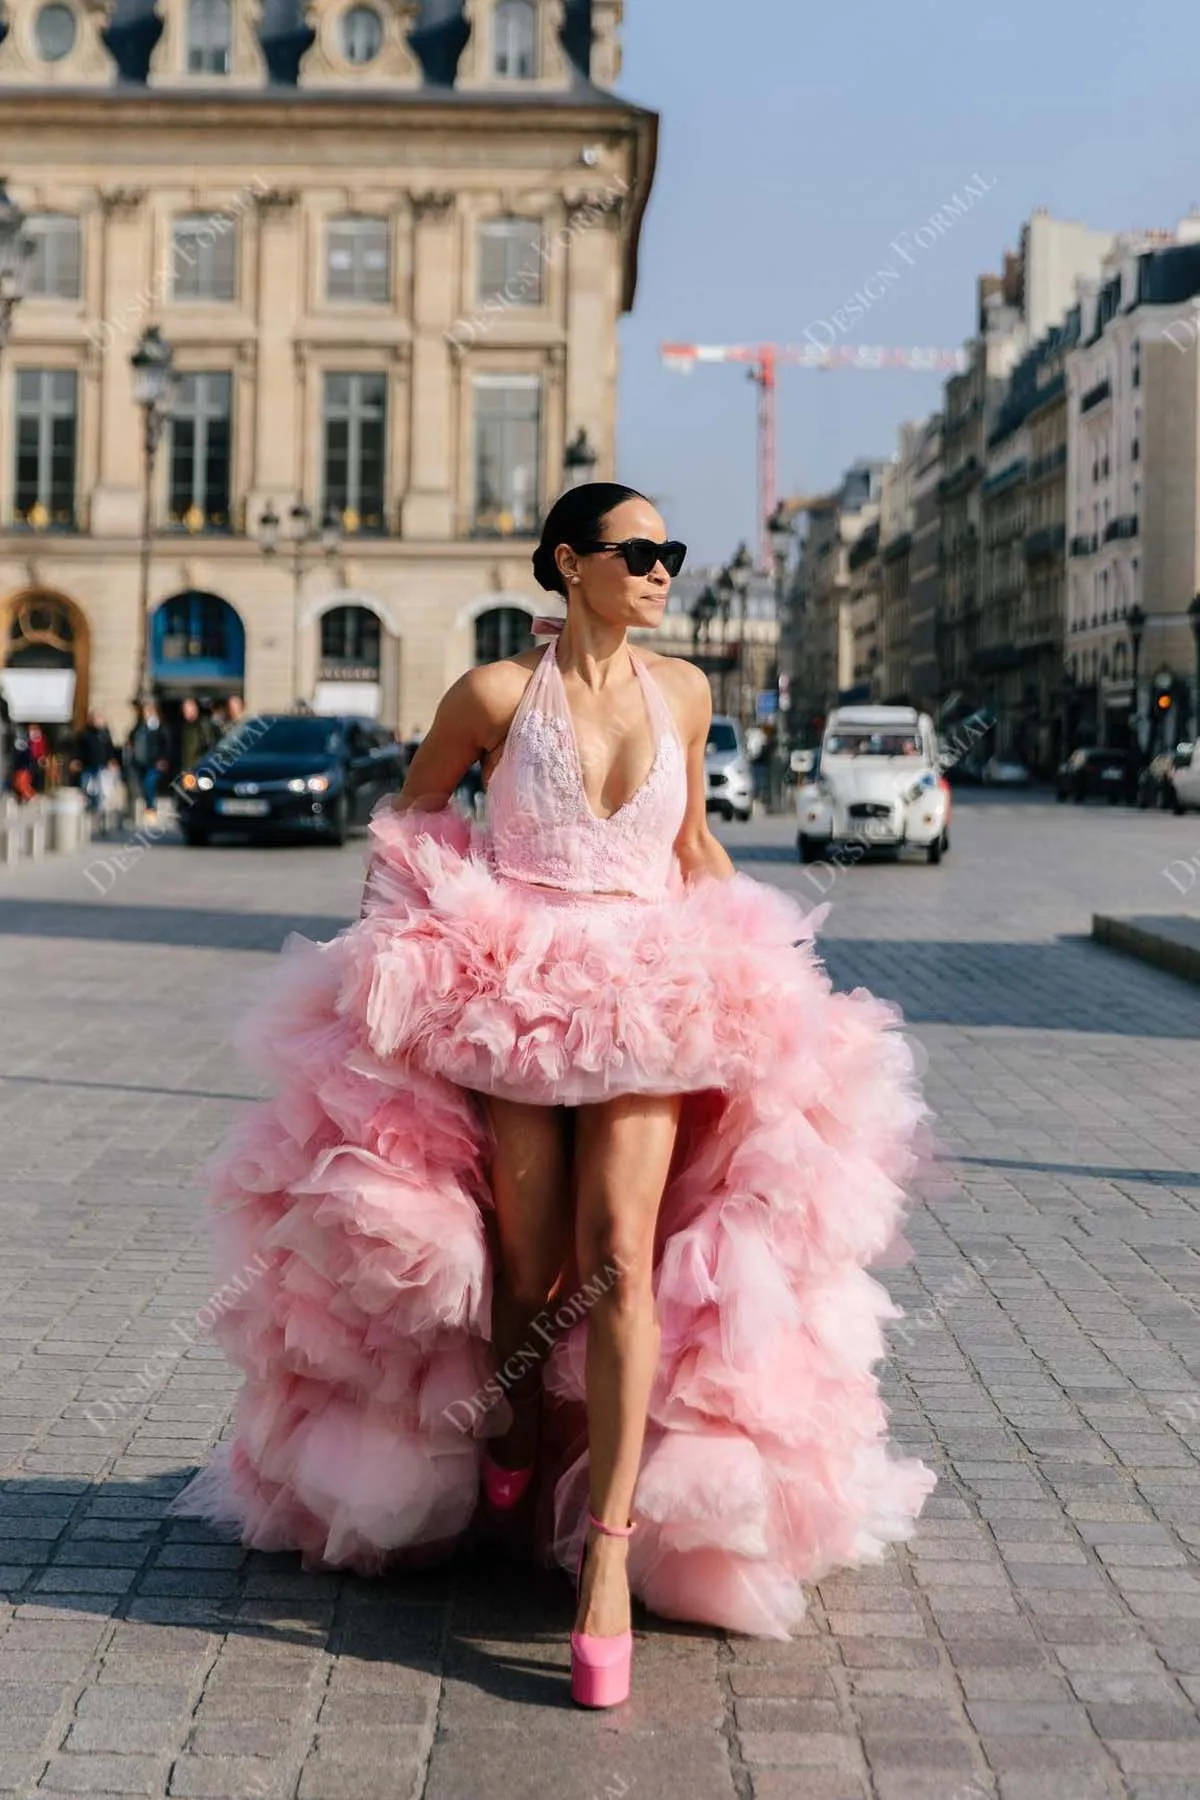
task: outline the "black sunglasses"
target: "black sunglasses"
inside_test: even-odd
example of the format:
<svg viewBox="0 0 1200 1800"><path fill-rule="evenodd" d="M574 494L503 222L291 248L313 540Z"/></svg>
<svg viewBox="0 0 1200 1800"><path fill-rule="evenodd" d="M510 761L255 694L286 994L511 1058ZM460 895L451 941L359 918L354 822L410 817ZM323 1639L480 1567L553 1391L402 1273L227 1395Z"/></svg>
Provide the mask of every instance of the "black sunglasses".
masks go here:
<svg viewBox="0 0 1200 1800"><path fill-rule="evenodd" d="M587 541L572 546L579 554L590 554L608 550L620 552L630 574L637 577L647 576L660 561L667 573L673 577L681 571L687 552L687 546L681 542L671 540L659 542L644 538L633 538L619 542Z"/></svg>

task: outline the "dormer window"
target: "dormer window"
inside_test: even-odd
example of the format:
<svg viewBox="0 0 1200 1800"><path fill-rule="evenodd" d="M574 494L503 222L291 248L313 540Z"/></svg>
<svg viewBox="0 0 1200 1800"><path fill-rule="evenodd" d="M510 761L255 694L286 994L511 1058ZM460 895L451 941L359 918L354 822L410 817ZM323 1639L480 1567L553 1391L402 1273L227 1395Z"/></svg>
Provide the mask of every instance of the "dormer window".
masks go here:
<svg viewBox="0 0 1200 1800"><path fill-rule="evenodd" d="M362 4L349 6L340 21L340 47L347 62L359 66L373 62L379 56L383 40L383 29L380 16L373 6Z"/></svg>
<svg viewBox="0 0 1200 1800"><path fill-rule="evenodd" d="M57 63L70 55L75 46L77 31L76 15L72 7L57 0L51 0L50 4L43 6L37 15L35 23L35 42L39 56L48 63Z"/></svg>
<svg viewBox="0 0 1200 1800"><path fill-rule="evenodd" d="M508 80L531 80L537 75L537 39L538 21L535 0L499 0L494 13L494 72L497 78Z"/></svg>
<svg viewBox="0 0 1200 1800"><path fill-rule="evenodd" d="M231 54L231 12L229 0L188 0L187 27L187 69L189 74L212 74L225 75L229 73Z"/></svg>

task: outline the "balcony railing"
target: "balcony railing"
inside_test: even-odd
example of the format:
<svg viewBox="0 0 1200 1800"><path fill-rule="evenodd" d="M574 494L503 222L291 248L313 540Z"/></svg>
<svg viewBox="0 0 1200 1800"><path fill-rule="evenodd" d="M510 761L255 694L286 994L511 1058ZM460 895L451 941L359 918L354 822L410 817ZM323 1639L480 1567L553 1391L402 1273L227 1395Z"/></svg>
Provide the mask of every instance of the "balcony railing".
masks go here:
<svg viewBox="0 0 1200 1800"><path fill-rule="evenodd" d="M1085 534L1072 537L1069 547L1069 555L1073 557L1092 555L1097 547L1097 539L1094 534L1090 535Z"/></svg>
<svg viewBox="0 0 1200 1800"><path fill-rule="evenodd" d="M1024 553L1026 560L1031 562L1051 557L1061 551L1065 542L1065 525L1060 524L1041 527L1029 533L1024 540Z"/></svg>
<svg viewBox="0 0 1200 1800"><path fill-rule="evenodd" d="M1066 445L1061 445L1051 452L1034 459L1029 465L1028 476L1029 482L1038 481L1064 467L1066 463L1067 455Z"/></svg>
<svg viewBox="0 0 1200 1800"><path fill-rule="evenodd" d="M1094 385L1081 396L1080 405L1080 414L1086 413L1108 400L1111 396L1111 383L1106 379Z"/></svg>
<svg viewBox="0 0 1200 1800"><path fill-rule="evenodd" d="M1120 516L1110 521L1104 532L1104 541L1125 540L1138 537L1139 523L1138 514Z"/></svg>

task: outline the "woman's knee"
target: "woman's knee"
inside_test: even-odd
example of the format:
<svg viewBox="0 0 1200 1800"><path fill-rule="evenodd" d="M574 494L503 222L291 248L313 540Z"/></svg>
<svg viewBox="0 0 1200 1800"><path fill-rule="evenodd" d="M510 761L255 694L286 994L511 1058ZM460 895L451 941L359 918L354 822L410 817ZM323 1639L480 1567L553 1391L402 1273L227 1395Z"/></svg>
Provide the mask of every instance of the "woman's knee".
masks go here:
<svg viewBox="0 0 1200 1800"><path fill-rule="evenodd" d="M653 1222L617 1207L602 1206L596 1209L580 1233L578 1257L583 1292L589 1300L606 1301L620 1309L639 1304L651 1293L654 1237Z"/></svg>
<svg viewBox="0 0 1200 1800"><path fill-rule="evenodd" d="M526 1242L519 1246L511 1245L501 1254L499 1271L503 1287L513 1304L533 1314L547 1306L561 1271L561 1265L548 1255L544 1247L534 1242Z"/></svg>

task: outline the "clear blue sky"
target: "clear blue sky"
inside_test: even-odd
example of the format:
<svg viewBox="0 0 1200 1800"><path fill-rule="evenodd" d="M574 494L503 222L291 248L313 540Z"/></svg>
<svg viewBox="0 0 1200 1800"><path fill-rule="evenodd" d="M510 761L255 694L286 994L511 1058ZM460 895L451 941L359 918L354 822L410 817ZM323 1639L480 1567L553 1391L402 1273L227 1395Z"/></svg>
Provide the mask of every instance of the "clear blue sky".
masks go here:
<svg viewBox="0 0 1200 1800"><path fill-rule="evenodd" d="M848 9L804 4L802 0L626 0L623 94L661 113L660 173L645 224L636 310L622 327L620 477L661 497L670 527L703 560L724 559L755 522L755 389L737 368L703 368L686 378L660 368L660 341L797 341L807 323L841 305L883 261L897 262L889 240L916 227L977 172L995 187L931 249L851 328L853 343L958 345L971 332L976 274L996 268L1035 207L1106 230L1175 224L1200 198L1200 167L1194 154L1200 17L1191 6L1147 0L1139 7L1018 0L984 10L952 0L863 0ZM922 417L938 405L940 378L920 374L790 371L781 376L779 474L785 494L827 485L855 454L890 456L901 419Z"/></svg>

